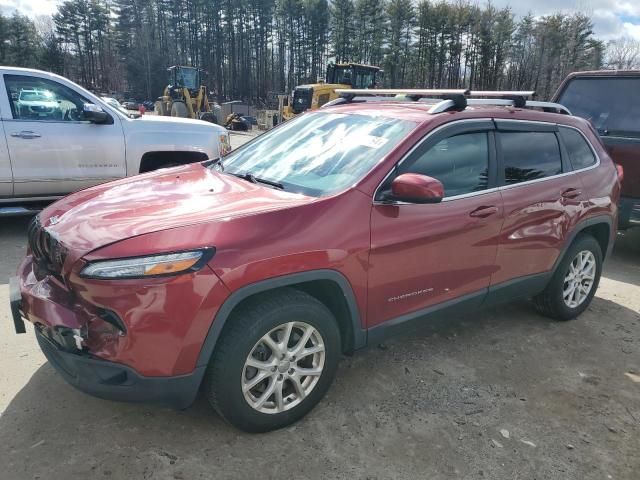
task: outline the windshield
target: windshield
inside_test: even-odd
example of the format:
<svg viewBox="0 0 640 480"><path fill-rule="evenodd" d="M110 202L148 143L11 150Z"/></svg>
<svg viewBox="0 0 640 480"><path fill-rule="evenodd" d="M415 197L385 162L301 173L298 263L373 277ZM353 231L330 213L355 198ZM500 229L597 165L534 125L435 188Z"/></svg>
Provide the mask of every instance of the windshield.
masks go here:
<svg viewBox="0 0 640 480"><path fill-rule="evenodd" d="M380 161L416 126L415 122L362 115L330 113L309 113L288 122L225 157L220 168L226 173L243 174L249 173L256 178L279 183L288 191L293 191L313 196L324 196L336 193L357 182Z"/></svg>
<svg viewBox="0 0 640 480"><path fill-rule="evenodd" d="M176 77L177 85L183 86L190 89L194 89L198 87L198 70L194 68L179 67L176 72Z"/></svg>
<svg viewBox="0 0 640 480"><path fill-rule="evenodd" d="M570 81L557 101L570 109L573 114L588 119L601 135L636 137L640 137L640 77L592 77L588 78L577 78Z"/></svg>

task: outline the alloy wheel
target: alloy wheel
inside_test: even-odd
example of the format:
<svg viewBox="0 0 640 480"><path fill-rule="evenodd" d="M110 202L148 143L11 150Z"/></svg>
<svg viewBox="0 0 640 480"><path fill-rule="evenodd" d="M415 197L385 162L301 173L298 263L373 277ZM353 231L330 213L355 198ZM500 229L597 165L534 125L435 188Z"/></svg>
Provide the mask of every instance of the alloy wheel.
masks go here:
<svg viewBox="0 0 640 480"><path fill-rule="evenodd" d="M576 255L570 265L563 284L563 298L566 305L571 308L576 308L584 302L593 288L594 281L596 273L596 260L594 254L588 250L583 250Z"/></svg>
<svg viewBox="0 0 640 480"><path fill-rule="evenodd" d="M258 340L247 357L243 368L241 383L244 398L252 408L262 413L275 414L291 409L302 402L316 386L322 374L325 361L325 347L322 337L317 329L305 322L289 322L272 329Z"/></svg>

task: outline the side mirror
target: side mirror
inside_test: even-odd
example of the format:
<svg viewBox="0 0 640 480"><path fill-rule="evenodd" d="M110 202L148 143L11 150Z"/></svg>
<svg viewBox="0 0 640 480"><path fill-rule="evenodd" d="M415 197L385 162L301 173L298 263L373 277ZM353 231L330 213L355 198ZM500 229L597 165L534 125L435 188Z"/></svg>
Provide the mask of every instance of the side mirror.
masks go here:
<svg viewBox="0 0 640 480"><path fill-rule="evenodd" d="M110 117L103 109L98 106L94 104L88 103L83 104L83 118L91 122L91 123L100 124L107 123Z"/></svg>
<svg viewBox="0 0 640 480"><path fill-rule="evenodd" d="M441 182L434 178L424 175L412 173L406 173L400 175L393 180L391 187L391 194L386 196L389 200L420 204L437 203L443 199L444 195L444 188Z"/></svg>

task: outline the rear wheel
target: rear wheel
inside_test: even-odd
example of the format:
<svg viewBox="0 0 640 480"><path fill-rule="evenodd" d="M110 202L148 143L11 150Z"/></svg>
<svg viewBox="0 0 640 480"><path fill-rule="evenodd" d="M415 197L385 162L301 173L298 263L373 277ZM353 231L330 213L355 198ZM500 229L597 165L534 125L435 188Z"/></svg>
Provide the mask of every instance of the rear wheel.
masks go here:
<svg viewBox="0 0 640 480"><path fill-rule="evenodd" d="M172 103L171 110L171 116L173 117L177 117L186 118L188 115L188 111L185 103L181 101L175 101Z"/></svg>
<svg viewBox="0 0 640 480"><path fill-rule="evenodd" d="M536 307L542 314L558 320L570 320L581 314L589 305L598 287L602 268L602 253L600 245L596 239L589 235L579 234L565 255L545 290L533 299Z"/></svg>
<svg viewBox="0 0 640 480"><path fill-rule="evenodd" d="M313 297L294 289L284 289L277 292L260 295L238 308L229 321L229 328L225 330L211 360L205 379L205 392L212 406L229 422L240 429L251 432L262 432L281 428L298 420L311 410L325 394L335 375L340 354L340 335L335 318L325 306Z"/></svg>

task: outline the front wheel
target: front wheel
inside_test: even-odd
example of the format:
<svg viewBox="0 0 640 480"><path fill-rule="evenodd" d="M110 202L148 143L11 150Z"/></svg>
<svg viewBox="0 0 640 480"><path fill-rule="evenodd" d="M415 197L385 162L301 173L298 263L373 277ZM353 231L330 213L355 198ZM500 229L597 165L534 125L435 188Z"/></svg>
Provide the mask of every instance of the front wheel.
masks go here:
<svg viewBox="0 0 640 480"><path fill-rule="evenodd" d="M329 388L336 371L341 350L340 334L335 318L325 305L306 293L293 289L284 289L277 292L259 295L238 308L230 318L212 358L205 379L205 392L212 406L229 422L242 430L250 432L264 432L284 427L296 421L308 413L321 399Z"/></svg>
<svg viewBox="0 0 640 480"><path fill-rule="evenodd" d="M187 118L189 114L188 111L187 107L185 103L181 101L175 101L172 103L171 110L171 116L174 117Z"/></svg>
<svg viewBox="0 0 640 480"><path fill-rule="evenodd" d="M579 234L566 253L545 290L533 299L538 310L543 314L557 320L570 320L581 314L589 305L598 287L602 269L602 251L599 243L594 237L584 234Z"/></svg>

